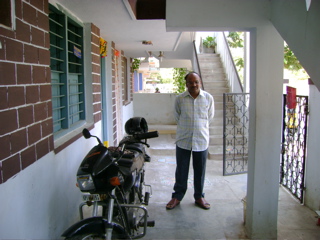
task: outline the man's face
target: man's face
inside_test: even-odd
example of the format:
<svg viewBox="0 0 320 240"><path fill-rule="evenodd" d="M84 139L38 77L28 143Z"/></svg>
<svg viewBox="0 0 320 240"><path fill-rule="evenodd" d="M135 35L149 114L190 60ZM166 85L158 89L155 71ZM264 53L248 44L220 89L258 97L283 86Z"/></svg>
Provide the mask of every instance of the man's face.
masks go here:
<svg viewBox="0 0 320 240"><path fill-rule="evenodd" d="M201 82L200 78L197 74L191 73L193 74L189 74L186 80L186 85L188 90L190 94L195 94L195 95L199 94L200 90Z"/></svg>

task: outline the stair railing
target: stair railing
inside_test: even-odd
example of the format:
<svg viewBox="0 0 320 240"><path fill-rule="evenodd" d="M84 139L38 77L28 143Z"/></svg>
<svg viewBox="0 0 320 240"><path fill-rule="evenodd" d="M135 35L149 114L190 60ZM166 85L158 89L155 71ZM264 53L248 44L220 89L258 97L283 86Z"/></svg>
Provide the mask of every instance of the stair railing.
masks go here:
<svg viewBox="0 0 320 240"><path fill-rule="evenodd" d="M197 69L196 71L199 73L201 81L201 86L204 91L204 86L201 75L201 71L198 57L198 53L197 52L195 40L194 39L193 44L194 51L196 63L195 65Z"/></svg>
<svg viewBox="0 0 320 240"><path fill-rule="evenodd" d="M243 92L243 86L240 80L240 78L233 59L231 53L226 37L224 33L225 32L218 32L214 35L216 35L217 45L216 49L217 53L219 53L225 69L227 75L227 79L230 87L230 92L235 93Z"/></svg>

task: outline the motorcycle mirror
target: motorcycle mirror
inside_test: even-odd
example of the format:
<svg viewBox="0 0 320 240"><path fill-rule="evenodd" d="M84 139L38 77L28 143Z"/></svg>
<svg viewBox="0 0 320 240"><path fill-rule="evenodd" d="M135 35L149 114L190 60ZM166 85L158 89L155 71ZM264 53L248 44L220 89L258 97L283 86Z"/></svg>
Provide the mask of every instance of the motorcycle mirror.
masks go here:
<svg viewBox="0 0 320 240"><path fill-rule="evenodd" d="M83 136L87 139L88 139L92 136L91 135L88 129L84 128L82 132Z"/></svg>

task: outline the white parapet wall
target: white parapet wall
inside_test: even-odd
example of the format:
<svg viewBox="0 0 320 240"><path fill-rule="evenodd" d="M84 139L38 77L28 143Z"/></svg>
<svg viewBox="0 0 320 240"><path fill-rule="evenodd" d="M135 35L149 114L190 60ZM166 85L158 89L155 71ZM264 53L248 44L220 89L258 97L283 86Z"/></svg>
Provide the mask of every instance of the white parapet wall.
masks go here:
<svg viewBox="0 0 320 240"><path fill-rule="evenodd" d="M173 93L134 93L133 98L133 106L134 116L138 116L146 118L148 124L157 125L174 125L175 123L173 112L175 98L176 98L177 94Z"/></svg>

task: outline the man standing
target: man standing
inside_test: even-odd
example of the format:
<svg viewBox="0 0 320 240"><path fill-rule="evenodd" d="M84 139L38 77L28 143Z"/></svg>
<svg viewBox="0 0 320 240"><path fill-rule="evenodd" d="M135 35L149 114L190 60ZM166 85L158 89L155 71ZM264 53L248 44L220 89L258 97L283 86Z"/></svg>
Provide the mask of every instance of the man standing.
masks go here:
<svg viewBox="0 0 320 240"><path fill-rule="evenodd" d="M210 204L205 200L203 191L209 142L209 125L213 118L214 114L214 99L210 94L202 90L201 89L201 80L199 75L195 72L190 72L185 76L187 91L177 96L175 102L174 113L177 124L176 143L176 166L174 191L172 194L172 198L165 207L168 209L172 209L179 205L187 190L187 184L190 161L191 154L192 154L194 175L194 194L195 204L204 209L210 209Z"/></svg>

